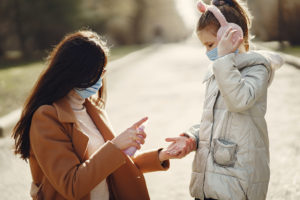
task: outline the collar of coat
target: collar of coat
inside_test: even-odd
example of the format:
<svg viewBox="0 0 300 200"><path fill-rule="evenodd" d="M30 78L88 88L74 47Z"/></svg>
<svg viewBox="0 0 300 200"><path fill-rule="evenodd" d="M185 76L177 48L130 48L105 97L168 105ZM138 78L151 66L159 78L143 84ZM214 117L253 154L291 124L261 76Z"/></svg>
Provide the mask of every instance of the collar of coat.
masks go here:
<svg viewBox="0 0 300 200"><path fill-rule="evenodd" d="M89 142L89 137L85 133L81 131L78 122L72 109L66 97L65 97L53 103L53 105L57 112L58 120L62 123L70 124L73 128L72 140L75 147L76 151L82 160L84 160L86 154L88 142ZM109 123L107 119L106 112L102 109L100 109L93 105L89 99L86 99L84 104L88 113L95 124L95 125L103 137L105 142L114 138L113 130Z"/></svg>
<svg viewBox="0 0 300 200"><path fill-rule="evenodd" d="M109 124L107 120L106 112L105 111L101 109L96 107L89 99L86 99L84 105L85 106L88 113L98 129L104 137L105 141L113 139L114 137L113 131ZM62 123L71 123L76 124L77 127L79 127L77 120L73 111L66 97L65 97L61 99L53 103L53 104L56 109L58 117L58 120Z"/></svg>

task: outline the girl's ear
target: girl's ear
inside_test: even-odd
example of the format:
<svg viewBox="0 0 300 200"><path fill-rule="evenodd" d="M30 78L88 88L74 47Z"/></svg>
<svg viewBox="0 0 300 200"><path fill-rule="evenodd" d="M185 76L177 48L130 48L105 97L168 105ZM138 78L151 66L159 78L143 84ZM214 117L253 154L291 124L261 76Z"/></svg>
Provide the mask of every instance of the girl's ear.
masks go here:
<svg viewBox="0 0 300 200"><path fill-rule="evenodd" d="M207 8L206 4L203 2L201 1L203 0L200 0L197 5L198 10L202 13L206 12Z"/></svg>

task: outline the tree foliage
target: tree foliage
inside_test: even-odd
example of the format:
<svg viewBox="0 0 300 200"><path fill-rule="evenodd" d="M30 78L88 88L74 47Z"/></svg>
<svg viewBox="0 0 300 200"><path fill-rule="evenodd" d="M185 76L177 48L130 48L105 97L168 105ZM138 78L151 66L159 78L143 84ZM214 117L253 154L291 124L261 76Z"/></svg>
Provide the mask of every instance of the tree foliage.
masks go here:
<svg viewBox="0 0 300 200"><path fill-rule="evenodd" d="M74 28L79 26L78 20L80 15L79 10L80 0L1 0L0 7L0 48L4 53L4 50L19 50L23 53L23 57L32 56L36 53L49 47L49 45L54 45L65 33L73 30Z"/></svg>

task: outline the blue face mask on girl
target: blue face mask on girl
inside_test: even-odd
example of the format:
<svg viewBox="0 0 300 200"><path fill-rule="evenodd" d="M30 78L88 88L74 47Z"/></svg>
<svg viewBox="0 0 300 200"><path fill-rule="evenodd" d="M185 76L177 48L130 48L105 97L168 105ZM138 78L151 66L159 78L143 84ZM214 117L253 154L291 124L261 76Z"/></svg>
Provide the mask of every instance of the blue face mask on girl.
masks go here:
<svg viewBox="0 0 300 200"><path fill-rule="evenodd" d="M76 88L74 89L77 93L78 94L84 99L88 98L93 95L97 93L98 91L102 86L102 78L100 78L94 85L88 88L83 89L79 88Z"/></svg>
<svg viewBox="0 0 300 200"><path fill-rule="evenodd" d="M215 48L207 52L206 53L207 57L212 61L214 61L218 59L219 58L218 55L218 49L216 46ZM238 49L234 52L237 53L239 52Z"/></svg>
<svg viewBox="0 0 300 200"><path fill-rule="evenodd" d="M212 61L216 61L214 60L218 59L218 49L216 46L215 48L211 50L206 52L207 57Z"/></svg>

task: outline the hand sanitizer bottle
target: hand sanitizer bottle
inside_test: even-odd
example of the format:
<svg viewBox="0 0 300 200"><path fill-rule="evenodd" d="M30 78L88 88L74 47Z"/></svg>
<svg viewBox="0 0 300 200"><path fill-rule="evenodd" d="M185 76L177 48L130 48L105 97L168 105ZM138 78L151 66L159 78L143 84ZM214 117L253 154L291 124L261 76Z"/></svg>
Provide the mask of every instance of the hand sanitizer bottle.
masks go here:
<svg viewBox="0 0 300 200"><path fill-rule="evenodd" d="M132 147L134 146L130 147L123 151L123 152L131 157L135 155L133 154L135 154L137 150L136 147ZM137 129L141 132L142 131L144 131L145 127L145 123L144 125L142 125ZM142 136L140 135L137 136L142 138Z"/></svg>

